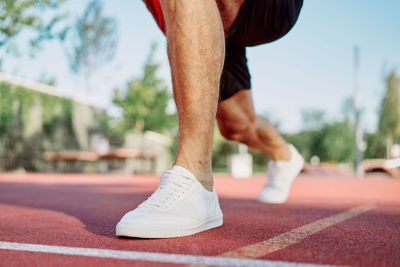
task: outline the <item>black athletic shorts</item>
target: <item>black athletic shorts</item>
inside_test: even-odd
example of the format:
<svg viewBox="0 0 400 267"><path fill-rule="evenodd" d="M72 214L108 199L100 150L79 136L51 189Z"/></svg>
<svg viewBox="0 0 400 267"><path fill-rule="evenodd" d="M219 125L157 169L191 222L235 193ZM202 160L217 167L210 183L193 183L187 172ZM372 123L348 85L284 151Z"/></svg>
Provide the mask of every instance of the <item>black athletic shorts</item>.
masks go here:
<svg viewBox="0 0 400 267"><path fill-rule="evenodd" d="M232 96L241 90L251 89L251 77L247 66L246 47L259 45L272 42L282 37L289 32L296 22L303 4L303 0L245 0L241 7L237 17L230 29L226 37L226 51L223 71L221 76L219 101L225 100Z"/></svg>

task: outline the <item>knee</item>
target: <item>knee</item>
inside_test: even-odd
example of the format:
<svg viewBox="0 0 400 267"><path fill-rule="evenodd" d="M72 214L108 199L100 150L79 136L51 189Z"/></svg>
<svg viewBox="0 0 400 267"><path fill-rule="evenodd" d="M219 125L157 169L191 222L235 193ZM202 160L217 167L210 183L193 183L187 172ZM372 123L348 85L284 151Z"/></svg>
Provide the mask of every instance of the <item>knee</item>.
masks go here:
<svg viewBox="0 0 400 267"><path fill-rule="evenodd" d="M234 121L230 121L220 120L218 122L221 135L228 140L235 141L246 144L251 136L255 131L255 115L249 115Z"/></svg>

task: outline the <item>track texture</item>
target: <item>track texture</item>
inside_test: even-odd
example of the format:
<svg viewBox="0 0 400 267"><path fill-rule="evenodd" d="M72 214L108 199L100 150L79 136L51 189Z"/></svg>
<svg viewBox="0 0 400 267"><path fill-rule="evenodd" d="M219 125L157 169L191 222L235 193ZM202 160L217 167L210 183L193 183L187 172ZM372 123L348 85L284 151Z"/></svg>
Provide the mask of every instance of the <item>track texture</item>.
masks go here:
<svg viewBox="0 0 400 267"><path fill-rule="evenodd" d="M363 179L332 177L326 178L311 176L301 176L295 181L289 201L282 205L267 205L256 202L255 198L265 182L262 177L240 180L224 176L216 176L215 181L224 215L224 226L189 237L156 240L146 239L128 239L116 238L114 228L121 216L134 208L156 188L159 180L157 176L29 174L0 174L0 241L65 246L185 254L209 256L216 256L264 241L324 218L344 212L355 207L372 204L374 208L337 224L325 228L281 249L262 255L261 259L308 263L360 266L400 266L400 180L376 176ZM0 266L72 266L95 266L107 264L118 266L137 264L143 266L168 266L172 264L161 263L51 254L5 250L0 250Z"/></svg>

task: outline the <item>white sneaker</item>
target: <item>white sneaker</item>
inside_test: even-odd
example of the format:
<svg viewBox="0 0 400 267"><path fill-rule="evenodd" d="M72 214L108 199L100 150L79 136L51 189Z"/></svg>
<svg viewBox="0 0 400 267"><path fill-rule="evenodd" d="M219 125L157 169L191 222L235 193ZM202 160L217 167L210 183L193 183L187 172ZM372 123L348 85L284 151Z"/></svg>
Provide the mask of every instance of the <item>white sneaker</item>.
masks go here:
<svg viewBox="0 0 400 267"><path fill-rule="evenodd" d="M259 201L267 203L283 203L287 200L290 191L291 185L294 179L300 172L303 167L304 163L304 159L299 153L293 145L289 144L289 148L291 152L291 159L288 161L269 161L268 179L264 187L261 191L258 197Z"/></svg>
<svg viewBox="0 0 400 267"><path fill-rule="evenodd" d="M154 193L145 201L135 209L125 214L116 226L116 236L122 236L148 238L164 238L184 236L190 235L223 225L223 216L219 204L217 194L214 187L212 192L206 190L189 170L179 166L173 166L171 169L163 173L161 177L160 184Z"/></svg>

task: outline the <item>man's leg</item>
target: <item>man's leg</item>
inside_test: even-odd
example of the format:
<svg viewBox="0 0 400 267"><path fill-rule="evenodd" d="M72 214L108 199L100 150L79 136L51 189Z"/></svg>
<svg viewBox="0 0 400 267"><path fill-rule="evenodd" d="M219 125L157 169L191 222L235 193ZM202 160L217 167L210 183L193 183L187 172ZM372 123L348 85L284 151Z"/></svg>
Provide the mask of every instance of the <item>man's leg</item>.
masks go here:
<svg viewBox="0 0 400 267"><path fill-rule="evenodd" d="M178 149L174 166L162 174L159 186L152 195L135 209L125 214L116 226L116 235L121 236L156 238L174 237L189 235L217 227L223 225L223 217L213 183L211 163L212 145L212 139L218 100L220 78L223 66L225 41L222 20L215 0L162 0L161 4L166 24L166 30L168 49L168 55L171 68L174 96L179 118L179 134Z"/></svg>
<svg viewBox="0 0 400 267"><path fill-rule="evenodd" d="M218 104L217 119L220 131L225 138L243 143L252 148L257 149L267 154L272 159L276 161L281 160L290 160L290 151L288 145L275 128L269 121L255 114L253 103L250 90L242 90L237 93L228 99Z"/></svg>
<svg viewBox="0 0 400 267"><path fill-rule="evenodd" d="M224 54L224 35L222 21L215 0L183 0L179 1L165 0L161 2L166 24L166 31L168 47L168 53L171 69L174 95L179 117L179 137L177 154L174 164L184 167L192 172L199 181L211 192L213 186L211 162L213 128L218 99L220 75L222 71Z"/></svg>
<svg viewBox="0 0 400 267"><path fill-rule="evenodd" d="M258 200L267 203L282 203L287 200L292 182L301 170L304 162L302 157L292 145L288 145L273 126L267 120L255 115L250 90L242 90L226 100L219 103L217 114L218 124L222 135L228 139L240 142L246 144L250 147L260 150L269 155L272 159L269 164L268 179L266 184L258 196Z"/></svg>

